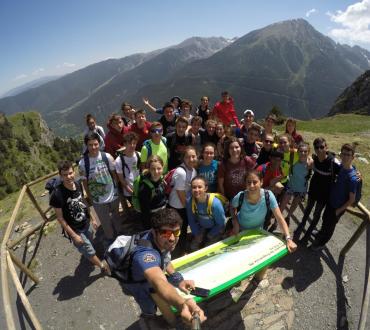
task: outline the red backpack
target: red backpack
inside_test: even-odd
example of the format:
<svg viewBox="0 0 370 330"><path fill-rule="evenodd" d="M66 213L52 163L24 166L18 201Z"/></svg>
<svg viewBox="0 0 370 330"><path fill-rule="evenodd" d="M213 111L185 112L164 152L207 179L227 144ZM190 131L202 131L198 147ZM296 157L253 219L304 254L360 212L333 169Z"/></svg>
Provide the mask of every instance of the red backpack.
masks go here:
<svg viewBox="0 0 370 330"><path fill-rule="evenodd" d="M165 187L164 191L167 196L169 196L172 190L174 185L172 182L173 175L174 173L177 168L171 170L164 176ZM185 167L180 165L179 167L183 169L184 169L185 173L186 171Z"/></svg>

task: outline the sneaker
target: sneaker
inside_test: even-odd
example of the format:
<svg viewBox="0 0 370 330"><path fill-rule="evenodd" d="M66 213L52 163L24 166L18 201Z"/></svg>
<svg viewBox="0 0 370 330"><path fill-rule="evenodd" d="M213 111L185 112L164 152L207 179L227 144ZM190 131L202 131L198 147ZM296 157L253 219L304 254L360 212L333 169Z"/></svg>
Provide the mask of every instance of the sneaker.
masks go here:
<svg viewBox="0 0 370 330"><path fill-rule="evenodd" d="M111 276L111 271L109 266L107 262L105 261L107 260L103 260L101 263L100 270L101 268L101 273L105 274L106 275Z"/></svg>

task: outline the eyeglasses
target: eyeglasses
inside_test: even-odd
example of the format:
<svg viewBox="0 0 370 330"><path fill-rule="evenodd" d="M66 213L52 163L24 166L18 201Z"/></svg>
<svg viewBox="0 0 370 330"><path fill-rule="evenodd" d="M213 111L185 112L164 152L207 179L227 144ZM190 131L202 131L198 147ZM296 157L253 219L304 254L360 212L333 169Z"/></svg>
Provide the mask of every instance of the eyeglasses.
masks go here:
<svg viewBox="0 0 370 330"><path fill-rule="evenodd" d="M181 233L181 229L171 230L163 229L158 230L156 231L160 234L159 235L167 239L169 239L172 235L173 233L174 237L179 237Z"/></svg>
<svg viewBox="0 0 370 330"><path fill-rule="evenodd" d="M163 129L159 128L154 128L156 129L151 129L150 132L152 133L161 134L163 131Z"/></svg>
<svg viewBox="0 0 370 330"><path fill-rule="evenodd" d="M272 144L274 142L270 140L265 140L264 142L268 144Z"/></svg>
<svg viewBox="0 0 370 330"><path fill-rule="evenodd" d="M324 145L321 145L313 147L317 150L317 149L321 149L321 150L325 149L325 146Z"/></svg>

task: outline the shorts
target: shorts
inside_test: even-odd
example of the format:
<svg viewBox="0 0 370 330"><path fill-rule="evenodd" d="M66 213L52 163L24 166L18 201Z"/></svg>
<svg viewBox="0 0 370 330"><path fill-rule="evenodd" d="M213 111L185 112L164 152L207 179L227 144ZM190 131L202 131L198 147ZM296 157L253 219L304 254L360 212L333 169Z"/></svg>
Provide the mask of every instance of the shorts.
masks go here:
<svg viewBox="0 0 370 330"><path fill-rule="evenodd" d="M89 224L84 230L80 231L76 231L76 234L79 234L84 242L84 243L80 245L76 245L72 239L72 241L74 245L77 249L85 258L89 259L95 255L96 255L96 252L92 244L93 234L93 230L91 224Z"/></svg>
<svg viewBox="0 0 370 330"><path fill-rule="evenodd" d="M307 192L296 192L292 191L287 185L286 189L286 193L294 197L294 198L298 197L303 201L304 201L307 194Z"/></svg>

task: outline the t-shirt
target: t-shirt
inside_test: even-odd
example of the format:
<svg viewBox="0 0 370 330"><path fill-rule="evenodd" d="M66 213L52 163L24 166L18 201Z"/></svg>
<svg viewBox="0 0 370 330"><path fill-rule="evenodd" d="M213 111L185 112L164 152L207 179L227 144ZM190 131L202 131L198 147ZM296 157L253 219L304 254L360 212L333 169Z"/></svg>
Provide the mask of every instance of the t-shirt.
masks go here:
<svg viewBox="0 0 370 330"><path fill-rule="evenodd" d="M247 172L255 167L255 160L251 157L246 156L245 159L240 160L238 163L234 164L229 161L225 164L225 162L221 163L218 170L218 178L224 178L224 191L225 195L229 200L233 198L239 191L243 191L245 189L246 183L245 181Z"/></svg>
<svg viewBox="0 0 370 330"><path fill-rule="evenodd" d="M167 173L168 169L168 151L166 145L161 140L159 144L155 144L152 140L148 140L151 146L151 151L152 149L151 155L155 155L159 156L162 160L164 164L163 174ZM145 145L144 144L141 150L141 161L142 163L146 163L148 158L148 151Z"/></svg>
<svg viewBox="0 0 370 330"><path fill-rule="evenodd" d="M212 217L209 216L207 212L208 202L201 203L197 203L197 211L195 215L192 210L192 198L188 198L186 205L188 222L191 229L193 235L195 236L199 234L202 228L209 229L208 236L214 236L220 233L225 226L226 220L224 209L222 203L216 196L213 200L211 208L212 210Z"/></svg>
<svg viewBox="0 0 370 330"><path fill-rule="evenodd" d="M111 176L110 171L115 171L115 166L113 157L110 154L106 153L108 159L109 165L109 171L102 157L101 153L100 151L97 157L89 157L90 168L87 176L85 170L85 165L84 158L81 159L79 163L79 172L82 180L87 179L88 187L94 203L99 204L104 204L109 203L113 201L118 198L118 193Z"/></svg>
<svg viewBox="0 0 370 330"><path fill-rule="evenodd" d="M261 173L262 173L263 181L263 183L262 187L264 188L268 188L271 184L271 180L272 180L277 177L283 175L283 173L281 167L273 169L270 163L271 162L264 164L263 164L257 167L257 171Z"/></svg>
<svg viewBox="0 0 370 330"><path fill-rule="evenodd" d="M174 208L181 209L186 208L182 204L177 194L177 190L181 191L185 191L187 197L191 191L191 181L197 174L196 169L189 169L183 164L180 165L183 167L178 167L173 174L171 184L173 184L173 188L169 196L169 205Z"/></svg>
<svg viewBox="0 0 370 330"><path fill-rule="evenodd" d="M212 144L217 145L219 138L215 132L213 135L209 135L207 131L208 130L202 130L204 131L200 131L201 138L201 142L203 145L207 143L214 143Z"/></svg>
<svg viewBox="0 0 370 330"><path fill-rule="evenodd" d="M358 181L356 174L356 170L353 166L351 169L345 169L341 165L336 182L332 185L330 193L329 201L331 206L336 209L339 208L349 200L349 194L352 193L356 194Z"/></svg>
<svg viewBox="0 0 370 330"><path fill-rule="evenodd" d="M169 151L169 165L168 163L169 170L173 169L177 167L182 163L183 157L186 147L192 144L192 135L190 134L184 134L186 135L180 137L175 132L171 133L166 136L167 140L167 147Z"/></svg>
<svg viewBox="0 0 370 330"><path fill-rule="evenodd" d="M54 190L51 195L50 200L50 206L62 209L63 217L64 219L71 228L76 231L84 229L89 221L89 216L88 209L84 202L82 198L82 194L78 184L75 182L76 190L70 190L62 184L58 185Z"/></svg>
<svg viewBox="0 0 370 330"><path fill-rule="evenodd" d="M166 117L164 115L160 118L159 122L162 124L163 130L163 135L165 136L171 133L175 132L176 128L176 122L177 116L174 116L174 119L171 121L167 121Z"/></svg>
<svg viewBox="0 0 370 330"><path fill-rule="evenodd" d="M246 200L247 195L245 194L242 205L239 212L237 216L240 226L242 230L247 229L253 229L262 228L268 210L266 204L264 189L260 189L260 200L255 204L251 204ZM276 209L278 206L276 199L274 195L271 191L268 191L269 194L270 208L272 210ZM240 195L243 192L239 192L232 200L232 204L233 208L238 208Z"/></svg>
<svg viewBox="0 0 370 330"><path fill-rule="evenodd" d="M198 170L198 174L202 176L207 180L208 184L208 192L216 192L217 190L217 177L218 165L219 165L218 161L214 160L213 160L210 165L201 165Z"/></svg>
<svg viewBox="0 0 370 330"><path fill-rule="evenodd" d="M299 193L303 193L307 192L307 183L308 179L307 176L309 171L308 168L307 162L303 163L302 162L298 162L293 165L293 172L289 177L288 186L291 191Z"/></svg>
<svg viewBox="0 0 370 330"><path fill-rule="evenodd" d="M270 151L268 151L262 147L260 151L259 155L256 162L257 162L258 165L261 165L266 163L269 162L270 158L271 149Z"/></svg>
<svg viewBox="0 0 370 330"><path fill-rule="evenodd" d="M142 237L144 239L148 239L152 243L153 247L149 247L137 246L133 251L131 267L132 280L137 281L145 281L144 273L147 269L155 267L160 267L164 271L167 267L171 260L171 255L169 251L165 251L161 252L156 247L153 236L151 232L150 232Z"/></svg>
<svg viewBox="0 0 370 330"><path fill-rule="evenodd" d="M244 143L244 149L246 153L247 156L250 156L256 159L258 158L260 150L259 146L255 143L248 143L245 138Z"/></svg>
<svg viewBox="0 0 370 330"><path fill-rule="evenodd" d="M115 169L118 174L124 174L123 176L126 181L133 190L133 184L136 177L140 174L140 170L138 166L138 155L140 158L140 153L136 152L135 152L133 156L130 157L123 155L122 156L124 159L125 165L123 170L122 165L122 161L121 156L117 157L115 161ZM124 196L132 196L132 193L123 188L123 192Z"/></svg>

